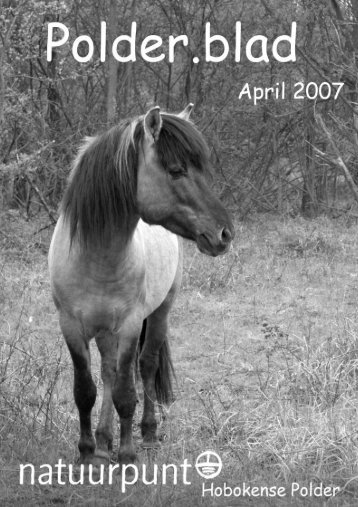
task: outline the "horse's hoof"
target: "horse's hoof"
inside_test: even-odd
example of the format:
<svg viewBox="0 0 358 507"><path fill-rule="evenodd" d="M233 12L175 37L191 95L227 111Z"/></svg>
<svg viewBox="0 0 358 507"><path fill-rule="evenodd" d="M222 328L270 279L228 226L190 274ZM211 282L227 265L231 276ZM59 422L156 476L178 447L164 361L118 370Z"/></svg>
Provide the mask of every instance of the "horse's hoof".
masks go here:
<svg viewBox="0 0 358 507"><path fill-rule="evenodd" d="M149 440L145 441L145 439L142 443L142 448L145 450L155 450L160 449L161 445L159 441L157 440Z"/></svg>
<svg viewBox="0 0 358 507"><path fill-rule="evenodd" d="M99 450L99 449L95 451L94 456L92 462L94 466L98 467L101 465L108 466L110 462L110 455L105 451Z"/></svg>
<svg viewBox="0 0 358 507"><path fill-rule="evenodd" d="M85 455L81 455L77 461L77 464L80 465L84 465L85 467L93 463L93 459L94 455L92 454L87 454Z"/></svg>
<svg viewBox="0 0 358 507"><path fill-rule="evenodd" d="M119 452L118 455L118 463L121 465L132 465L135 463L136 459L136 454L131 452Z"/></svg>

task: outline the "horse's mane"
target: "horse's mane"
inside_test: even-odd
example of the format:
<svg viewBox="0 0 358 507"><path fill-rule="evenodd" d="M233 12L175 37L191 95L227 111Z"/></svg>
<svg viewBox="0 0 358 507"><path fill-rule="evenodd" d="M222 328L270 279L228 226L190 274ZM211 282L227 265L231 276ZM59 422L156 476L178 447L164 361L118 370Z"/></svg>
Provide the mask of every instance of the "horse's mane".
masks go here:
<svg viewBox="0 0 358 507"><path fill-rule="evenodd" d="M138 151L144 136L143 116L130 120L125 120L98 136L86 139L75 160L62 203L62 211L69 224L71 241L76 237L84 247L94 244L107 245L115 231L126 229L136 209L136 198ZM158 156L165 171L170 163L177 161L181 163L190 162L196 169L203 170L208 167L209 149L201 134L193 124L175 115L161 113L162 127L159 138L156 144Z"/></svg>

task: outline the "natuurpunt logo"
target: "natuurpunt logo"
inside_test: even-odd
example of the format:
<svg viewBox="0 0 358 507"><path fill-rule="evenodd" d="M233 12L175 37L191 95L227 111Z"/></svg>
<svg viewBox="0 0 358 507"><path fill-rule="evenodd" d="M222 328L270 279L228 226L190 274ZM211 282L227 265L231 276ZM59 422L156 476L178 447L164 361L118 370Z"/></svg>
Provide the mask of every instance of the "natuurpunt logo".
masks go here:
<svg viewBox="0 0 358 507"><path fill-rule="evenodd" d="M33 464L20 464L20 485L50 485L55 484L62 485L69 484L73 485L88 484L93 485L116 484L124 494L132 486L138 483L146 485L191 485L194 478L193 470L204 480L201 486L201 496L215 498L220 497L281 498L285 497L298 498L316 498L326 499L337 496L341 491L340 487L328 484L313 482L302 484L294 482L289 485L257 485L244 482L233 484L224 483L216 484L211 480L220 475L223 467L222 459L215 451L207 450L197 456L194 467L186 458L181 464L153 464L149 467L145 464L138 465L132 464L111 464L106 468L103 464L98 467L81 465L75 467L71 464L67 465L60 459L55 465L43 464L36 469Z"/></svg>
<svg viewBox="0 0 358 507"><path fill-rule="evenodd" d="M171 484L176 485L180 483L184 485L191 485L193 467L199 476L205 479L212 479L218 476L222 469L222 461L219 455L213 451L205 451L198 456L194 466L185 458L180 465L172 464L153 464L149 467L144 463L140 465L130 464L109 464L107 468L104 464L96 467L92 465L83 465L75 466L71 464L64 464L61 458L55 465L43 464L37 467L30 463L20 465L20 472L19 481L20 485L28 484L33 485L37 484L41 486L57 484L62 485L68 484L75 485L89 484L94 485L112 484L119 481L121 493L125 493L129 487L141 481L144 485Z"/></svg>
<svg viewBox="0 0 358 507"><path fill-rule="evenodd" d="M199 475L205 479L211 479L217 477L220 473L222 469L222 461L219 455L212 451L205 451L198 456L196 462L195 467Z"/></svg>

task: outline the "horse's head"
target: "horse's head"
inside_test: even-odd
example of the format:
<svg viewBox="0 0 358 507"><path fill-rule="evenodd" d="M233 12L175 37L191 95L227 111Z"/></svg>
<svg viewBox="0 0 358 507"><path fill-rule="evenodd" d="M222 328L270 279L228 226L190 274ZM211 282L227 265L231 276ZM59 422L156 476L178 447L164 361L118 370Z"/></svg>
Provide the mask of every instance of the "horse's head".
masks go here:
<svg viewBox="0 0 358 507"><path fill-rule="evenodd" d="M206 254L214 256L225 253L228 249L234 235L234 228L227 212L208 186L207 179L209 160L209 150L201 134L188 119L193 106L191 104L179 115L160 113L159 107L152 108L144 117L144 134L139 152L137 180L137 205L139 213L143 220L150 224L158 224L179 235L195 241L200 251Z"/></svg>

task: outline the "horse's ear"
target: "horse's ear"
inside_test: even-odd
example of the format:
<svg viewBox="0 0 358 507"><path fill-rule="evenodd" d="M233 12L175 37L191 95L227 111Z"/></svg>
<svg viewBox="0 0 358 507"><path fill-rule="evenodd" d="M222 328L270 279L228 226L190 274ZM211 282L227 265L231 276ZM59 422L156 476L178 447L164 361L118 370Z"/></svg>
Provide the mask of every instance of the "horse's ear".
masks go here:
<svg viewBox="0 0 358 507"><path fill-rule="evenodd" d="M159 138L160 133L162 126L162 121L160 113L160 107L156 106L147 112L144 118L144 127L145 135L152 141L157 142Z"/></svg>
<svg viewBox="0 0 358 507"><path fill-rule="evenodd" d="M190 115L192 110L194 106L194 104L193 103L189 103L182 112L178 114L179 117L185 119L185 120L189 120Z"/></svg>

